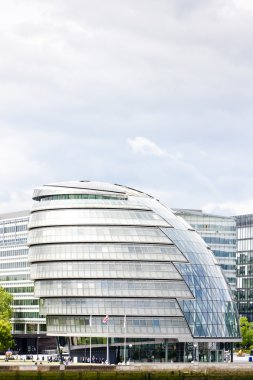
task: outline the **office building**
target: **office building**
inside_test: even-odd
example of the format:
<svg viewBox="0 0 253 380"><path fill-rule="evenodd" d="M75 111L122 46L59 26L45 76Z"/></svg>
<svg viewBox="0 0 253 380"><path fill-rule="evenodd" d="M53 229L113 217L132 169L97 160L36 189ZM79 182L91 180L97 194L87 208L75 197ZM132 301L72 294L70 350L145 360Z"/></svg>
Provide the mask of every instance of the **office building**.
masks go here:
<svg viewBox="0 0 253 380"><path fill-rule="evenodd" d="M12 307L13 311L12 326L12 332L15 339L16 347L14 348L21 352L30 353L36 353L38 346L37 338L46 335L46 319L39 314L39 303L38 299L34 297L34 284L30 277L30 266L28 262L27 231L28 220L30 211L22 211L20 212L14 212L0 215L0 286L12 294L13 298L13 303Z"/></svg>
<svg viewBox="0 0 253 380"><path fill-rule="evenodd" d="M231 289L234 295L236 294L236 222L234 217L221 216L203 212L202 210L180 209L176 209L175 211L177 215L182 217L185 220L196 230L211 249L221 267Z"/></svg>
<svg viewBox="0 0 253 380"><path fill-rule="evenodd" d="M246 316L250 322L253 322L253 214L246 215L236 216L237 235L237 263L238 267L237 272L238 282L237 287L238 309L240 316Z"/></svg>
<svg viewBox="0 0 253 380"><path fill-rule="evenodd" d="M211 360L211 348L213 344L223 342L232 342L240 340L236 306L224 276L209 247L192 227L152 197L142 192L124 186L84 181L46 185L34 190L34 202L29 223L29 260L31 264L31 277L35 282L35 296L40 298L41 313L46 316L48 335L70 337L73 344L82 338L103 339L110 335L111 344L119 348L116 360L122 355L122 347L125 335L135 348L133 355L138 356L138 351L145 344L153 344L153 352L158 349L165 350L165 360L168 359L168 345L174 346L176 360L184 360L188 356L191 345L198 344L198 357L202 360ZM220 347L216 346L215 360L222 360ZM110 318L106 324L102 321L107 314Z"/></svg>

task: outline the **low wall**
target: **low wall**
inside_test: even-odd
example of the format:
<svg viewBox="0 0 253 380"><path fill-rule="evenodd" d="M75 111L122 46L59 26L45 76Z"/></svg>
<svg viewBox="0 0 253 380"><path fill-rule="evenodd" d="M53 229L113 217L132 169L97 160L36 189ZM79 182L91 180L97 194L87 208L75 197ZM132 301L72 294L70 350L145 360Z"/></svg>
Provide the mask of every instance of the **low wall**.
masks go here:
<svg viewBox="0 0 253 380"><path fill-rule="evenodd" d="M241 379L248 380L253 380L253 367L252 363L245 363L241 364L229 363L170 363L166 364L158 363L142 363L124 366L88 365L83 364L77 365L73 364L66 366L62 365L32 364L10 364L0 364L0 380L192 380L213 380L217 379L222 380L237 380Z"/></svg>

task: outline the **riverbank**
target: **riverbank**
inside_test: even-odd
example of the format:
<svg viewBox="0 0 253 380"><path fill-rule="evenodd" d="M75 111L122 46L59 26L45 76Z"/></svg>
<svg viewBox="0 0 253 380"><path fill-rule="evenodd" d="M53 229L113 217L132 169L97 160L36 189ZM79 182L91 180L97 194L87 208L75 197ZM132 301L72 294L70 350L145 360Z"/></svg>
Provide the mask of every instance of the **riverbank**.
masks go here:
<svg viewBox="0 0 253 380"><path fill-rule="evenodd" d="M253 379L253 363L165 363L134 363L128 366L77 364L73 364L66 366L53 363L38 364L26 362L19 362L0 362L0 380L129 380L181 380L185 379L208 380L213 380L217 379L224 380Z"/></svg>

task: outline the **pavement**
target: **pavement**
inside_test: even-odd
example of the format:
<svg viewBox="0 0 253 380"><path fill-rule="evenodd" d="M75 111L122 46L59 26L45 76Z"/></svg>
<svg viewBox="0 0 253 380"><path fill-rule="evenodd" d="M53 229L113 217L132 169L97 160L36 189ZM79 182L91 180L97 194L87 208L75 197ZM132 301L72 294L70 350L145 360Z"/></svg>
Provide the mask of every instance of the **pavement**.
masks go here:
<svg viewBox="0 0 253 380"><path fill-rule="evenodd" d="M82 368L89 367L90 369L94 368L106 368L108 369L114 367L118 371L151 371L155 370L166 371L177 370L181 371L187 370L192 371L192 370L201 372L208 371L213 369L223 371L231 370L232 371L249 370L253 371L253 362L249 361L249 355L247 354L244 356L239 357L235 354L233 355L234 361L233 363L229 362L211 363L202 362L182 363L143 363L133 362L129 365L108 366L100 364L78 363L71 363L67 366L73 368ZM59 362L55 362L49 363L46 361L41 361L35 362L31 360L9 360L7 363L4 359L0 358L0 367L17 367L21 369L28 368L44 367L49 369L50 367L54 367L59 368Z"/></svg>
<svg viewBox="0 0 253 380"><path fill-rule="evenodd" d="M234 358L234 363L251 363L249 359L250 358L249 354L245 354L245 355L240 357L235 354L234 353L233 360ZM251 355L252 359L253 361L253 358ZM252 363L253 365L253 362Z"/></svg>

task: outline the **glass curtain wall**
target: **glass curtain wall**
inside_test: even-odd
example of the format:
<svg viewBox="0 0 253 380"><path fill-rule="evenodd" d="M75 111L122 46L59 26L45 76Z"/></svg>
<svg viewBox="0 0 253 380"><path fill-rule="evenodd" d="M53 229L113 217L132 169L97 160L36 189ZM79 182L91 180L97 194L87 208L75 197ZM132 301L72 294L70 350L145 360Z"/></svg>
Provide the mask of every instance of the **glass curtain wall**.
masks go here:
<svg viewBox="0 0 253 380"><path fill-rule="evenodd" d="M246 316L250 322L253 322L253 215L252 214L248 215L236 216L237 234L237 271L238 283L237 288L238 308L240 316Z"/></svg>

